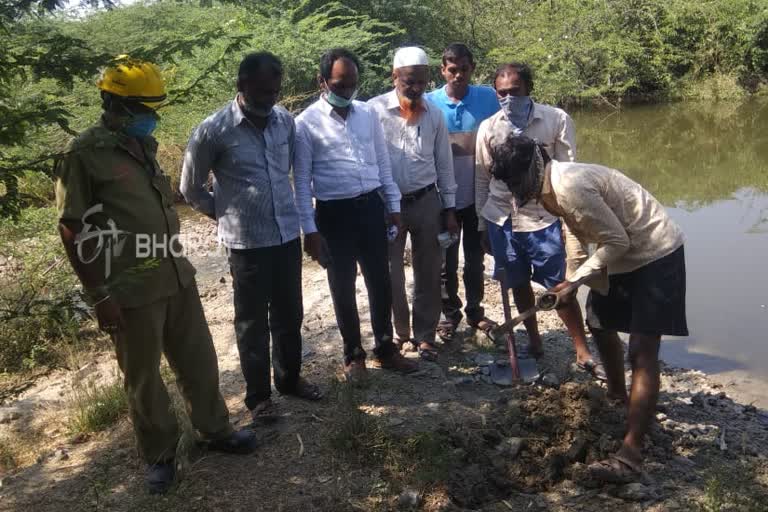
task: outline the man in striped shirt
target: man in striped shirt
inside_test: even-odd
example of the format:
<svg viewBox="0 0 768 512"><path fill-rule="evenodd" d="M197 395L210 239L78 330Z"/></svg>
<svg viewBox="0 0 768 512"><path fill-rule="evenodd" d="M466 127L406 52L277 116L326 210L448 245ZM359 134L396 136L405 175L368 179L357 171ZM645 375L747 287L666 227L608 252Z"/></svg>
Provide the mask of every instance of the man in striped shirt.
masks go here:
<svg viewBox="0 0 768 512"><path fill-rule="evenodd" d="M301 278L301 245L299 239L299 218L289 177L292 165L295 141L295 125L291 116L283 107L275 106L281 88L282 66L276 56L264 52L247 55L241 63L238 76L238 94L234 100L200 124L190 139L185 155L180 189L193 208L217 220L219 241L228 249L234 291L235 327L242 369L246 382L245 403L257 422L272 411L270 376L270 333L272 338L272 358L275 386L280 393L316 401L321 397L320 390L300 377L302 350L301 326L303 318ZM213 193L209 192L207 186L209 170L213 171Z"/></svg>

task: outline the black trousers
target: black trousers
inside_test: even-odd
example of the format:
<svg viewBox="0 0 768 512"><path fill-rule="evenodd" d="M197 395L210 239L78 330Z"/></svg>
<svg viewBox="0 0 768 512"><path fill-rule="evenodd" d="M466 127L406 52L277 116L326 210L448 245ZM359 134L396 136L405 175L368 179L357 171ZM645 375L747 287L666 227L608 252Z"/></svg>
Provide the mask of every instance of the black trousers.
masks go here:
<svg viewBox="0 0 768 512"><path fill-rule="evenodd" d="M457 220L461 230L463 241L464 262L463 279L465 290L466 305L465 310L468 320L473 321L480 321L486 313L481 305L484 295L484 254L480 242L480 234L478 230L478 219L474 204L456 211ZM442 274L442 311L446 319L458 323L462 318L461 309L463 305L458 293L459 241L447 249Z"/></svg>
<svg viewBox="0 0 768 512"><path fill-rule="evenodd" d="M302 351L301 327L303 318L301 272L301 242L297 239L282 245L255 249L231 250L229 258L234 290L235 328L242 372L246 382L245 405L252 410L258 403L269 398L271 394L270 377L270 333L272 338L272 363L275 386L282 394L294 392L300 374Z"/></svg>
<svg viewBox="0 0 768 512"><path fill-rule="evenodd" d="M318 229L327 242L331 260L327 269L329 285L333 301L338 327L343 338L345 363L365 358L366 354L361 343L360 321L356 301L356 290L357 267L359 263L367 289L372 327L375 343L374 354L379 358L388 356L397 350L393 342L392 307L392 295L388 256L388 244L385 219L386 209L377 190L352 199L317 201L316 212Z"/></svg>

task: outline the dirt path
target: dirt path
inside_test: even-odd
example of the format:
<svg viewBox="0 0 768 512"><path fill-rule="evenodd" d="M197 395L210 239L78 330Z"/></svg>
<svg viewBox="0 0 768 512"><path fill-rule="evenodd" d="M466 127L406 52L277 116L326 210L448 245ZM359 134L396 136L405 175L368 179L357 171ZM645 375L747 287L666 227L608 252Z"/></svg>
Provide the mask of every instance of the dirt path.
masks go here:
<svg viewBox="0 0 768 512"><path fill-rule="evenodd" d="M504 357L504 349L465 329L459 340L444 348L439 364L423 363L420 373L404 378L374 369L369 386L355 392L339 382L341 347L324 272L309 261L304 266L304 375L323 386L327 398L315 404L274 396L283 417L276 425L256 428L264 443L255 456L240 457L192 452L183 467L184 479L171 494L157 499L143 493L143 468L135 453L129 422L125 419L108 432L86 439L68 439L65 426L69 389L77 380L114 378L112 354L98 354L76 371L50 373L3 407L17 410L16 417L0 428L29 432L42 448L38 462L4 477L0 489L0 510L37 511L303 511L386 510L418 506L425 510L526 510L559 511L647 510L696 510L705 504L715 510L763 510L768 498L768 418L763 411L731 401L726 390L697 372L665 367L658 421L646 445L648 481L643 485L596 487L583 478L583 465L614 450L623 430L624 414L605 401L604 390L570 367L574 352L555 315L547 313L540 318L549 354L543 360L548 385L505 387L495 386L477 361ZM204 305L219 357L222 388L235 423L245 427L249 417L241 401L244 389L232 327L232 289L224 257L193 255ZM213 248L213 225L187 222L184 228ZM489 281L486 298L491 317L502 317L498 287ZM359 279L358 296L366 339L371 339L364 285Z"/></svg>

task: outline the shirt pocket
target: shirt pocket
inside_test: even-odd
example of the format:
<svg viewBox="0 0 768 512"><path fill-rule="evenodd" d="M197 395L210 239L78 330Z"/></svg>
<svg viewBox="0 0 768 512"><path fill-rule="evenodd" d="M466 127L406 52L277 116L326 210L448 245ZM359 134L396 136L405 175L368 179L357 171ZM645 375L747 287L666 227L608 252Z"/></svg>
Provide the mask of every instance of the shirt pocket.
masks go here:
<svg viewBox="0 0 768 512"><path fill-rule="evenodd" d="M223 166L224 167L235 167L241 164L243 159L240 153L241 149L241 144L239 140L230 140L223 144L217 159L217 167Z"/></svg>
<svg viewBox="0 0 768 512"><path fill-rule="evenodd" d="M174 201L174 196L171 184L171 181L169 176L163 173L160 173L152 177L152 183L154 187L161 195L164 207L170 208L173 207Z"/></svg>
<svg viewBox="0 0 768 512"><path fill-rule="evenodd" d="M413 135L412 133L413 140L412 151L412 158L419 161L430 161L434 160L435 138L436 131L425 123L425 124L415 128Z"/></svg>
<svg viewBox="0 0 768 512"><path fill-rule="evenodd" d="M274 144L268 147L269 163L271 172L283 175L289 175L291 163L290 158L290 145L287 137L285 139Z"/></svg>

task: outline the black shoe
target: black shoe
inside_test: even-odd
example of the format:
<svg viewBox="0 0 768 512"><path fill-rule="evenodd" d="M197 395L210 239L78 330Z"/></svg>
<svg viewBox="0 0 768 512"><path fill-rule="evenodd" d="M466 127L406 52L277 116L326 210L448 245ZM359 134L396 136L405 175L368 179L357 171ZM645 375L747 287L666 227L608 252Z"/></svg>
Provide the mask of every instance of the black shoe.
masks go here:
<svg viewBox="0 0 768 512"><path fill-rule="evenodd" d="M209 441L208 446L209 450L233 454L252 454L257 448L258 444L256 436L252 430L245 429L232 433L229 437L221 439Z"/></svg>
<svg viewBox="0 0 768 512"><path fill-rule="evenodd" d="M173 461L148 465L146 477L146 481L148 492L153 495L164 494L170 489L174 482L176 473L175 464Z"/></svg>

